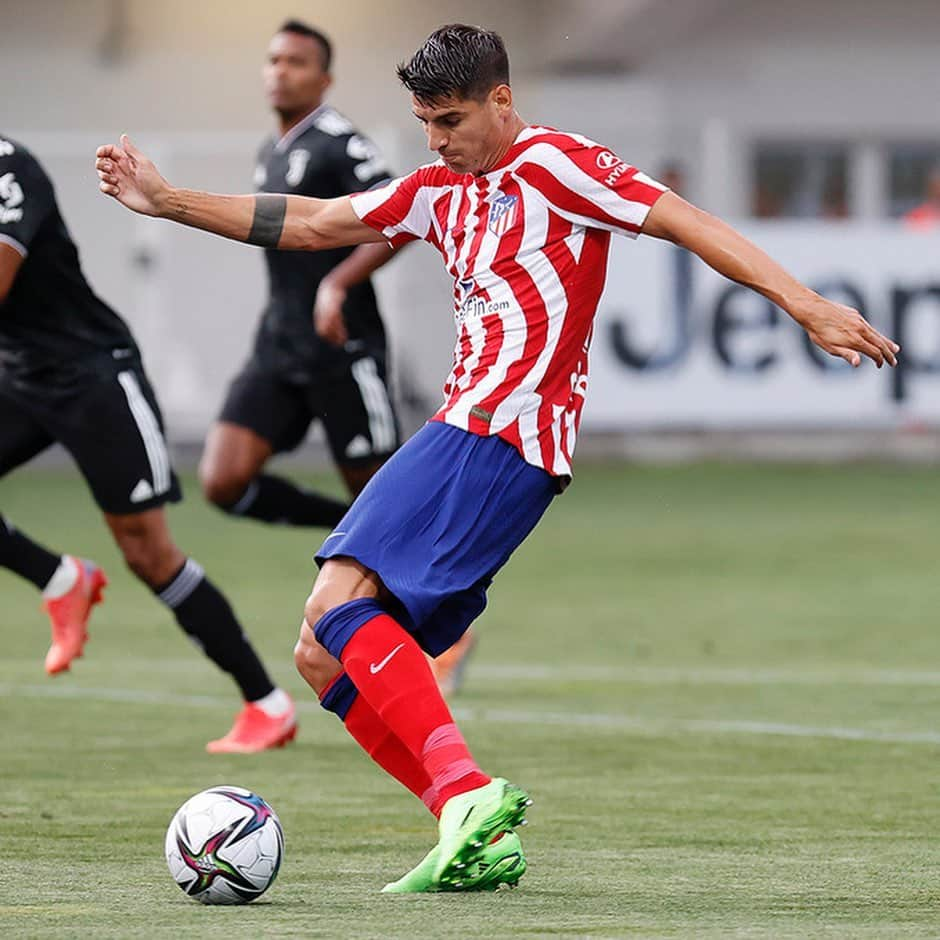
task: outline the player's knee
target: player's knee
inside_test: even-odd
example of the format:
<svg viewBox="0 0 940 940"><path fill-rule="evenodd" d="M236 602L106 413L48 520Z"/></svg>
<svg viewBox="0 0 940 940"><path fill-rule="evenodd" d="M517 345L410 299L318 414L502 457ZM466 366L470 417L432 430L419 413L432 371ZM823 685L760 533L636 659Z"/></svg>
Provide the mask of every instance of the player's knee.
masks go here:
<svg viewBox="0 0 940 940"><path fill-rule="evenodd" d="M222 509L229 509L239 501L247 489L252 478L248 472L239 472L237 468L222 468L213 462L204 460L199 463L198 474L200 485L205 499Z"/></svg>
<svg viewBox="0 0 940 940"><path fill-rule="evenodd" d="M185 561L185 557L172 540L164 524L156 524L150 513L139 516L128 516L113 524L114 536L127 566L139 579L153 588L160 587L172 579Z"/></svg>
<svg viewBox="0 0 940 940"><path fill-rule="evenodd" d="M161 556L162 552L145 537L128 537L121 540L119 544L126 564L135 576L151 586L155 586L161 583L161 575L166 567Z"/></svg>
<svg viewBox="0 0 940 940"><path fill-rule="evenodd" d="M306 622L312 628L331 610L357 598L357 595L346 590L340 585L326 581L321 578L317 582L304 607L304 614Z"/></svg>
<svg viewBox="0 0 940 940"><path fill-rule="evenodd" d="M294 650L294 662L299 673L319 696L342 669L342 665L317 642L310 624L306 620L301 624L300 635Z"/></svg>
<svg viewBox="0 0 940 940"><path fill-rule="evenodd" d="M312 591L305 604L304 611L306 622L314 628L324 615L335 608L362 598L386 598L387 592L378 575L351 558L339 557L325 562L317 578Z"/></svg>

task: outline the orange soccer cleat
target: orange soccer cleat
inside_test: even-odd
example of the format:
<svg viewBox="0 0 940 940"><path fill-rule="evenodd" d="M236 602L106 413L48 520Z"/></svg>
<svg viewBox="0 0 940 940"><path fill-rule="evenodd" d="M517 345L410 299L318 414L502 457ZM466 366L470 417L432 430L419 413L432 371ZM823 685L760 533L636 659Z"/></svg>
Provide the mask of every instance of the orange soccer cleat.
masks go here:
<svg viewBox="0 0 940 940"><path fill-rule="evenodd" d="M296 712L294 704L291 700L289 706L282 714L270 716L263 709L248 701L237 716L231 730L224 737L207 743L206 750L210 753L254 753L277 747L281 747L293 740L297 732Z"/></svg>
<svg viewBox="0 0 940 940"><path fill-rule="evenodd" d="M92 608L103 600L103 590L108 583L104 572L94 563L78 559L72 559L78 567L78 577L72 588L61 597L44 601L43 606L51 621L52 642L45 659L45 670L51 675L68 670L73 659L81 657L84 645L88 639L87 624Z"/></svg>
<svg viewBox="0 0 940 940"><path fill-rule="evenodd" d="M472 628L468 628L455 644L430 662L433 674L443 695L448 697L456 693L462 685L467 662L476 644L476 636Z"/></svg>

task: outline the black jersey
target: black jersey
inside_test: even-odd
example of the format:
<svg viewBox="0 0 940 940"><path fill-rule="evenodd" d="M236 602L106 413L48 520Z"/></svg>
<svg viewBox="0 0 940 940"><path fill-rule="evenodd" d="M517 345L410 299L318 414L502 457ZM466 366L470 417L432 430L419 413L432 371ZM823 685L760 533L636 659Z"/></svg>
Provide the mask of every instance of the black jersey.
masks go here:
<svg viewBox="0 0 940 940"><path fill-rule="evenodd" d="M331 198L364 190L390 178L383 158L371 140L357 133L347 119L329 106L321 106L296 125L281 140L268 139L261 147L254 181L259 191ZM262 366L295 381L307 381L313 376L348 367L348 353L318 337L311 320L319 282L354 250L348 247L314 252L265 250L271 292L256 336L255 355ZM344 316L350 340L374 347L385 347L384 331L372 285L368 280L350 289L344 308Z"/></svg>
<svg viewBox="0 0 940 940"><path fill-rule="evenodd" d="M97 371L103 357L135 358L139 355L128 327L113 310L93 293L81 270L78 253L60 214L51 181L35 157L20 144L0 137L0 241L11 246L24 257L5 302L0 303L0 387L31 393L38 389L67 389Z"/></svg>

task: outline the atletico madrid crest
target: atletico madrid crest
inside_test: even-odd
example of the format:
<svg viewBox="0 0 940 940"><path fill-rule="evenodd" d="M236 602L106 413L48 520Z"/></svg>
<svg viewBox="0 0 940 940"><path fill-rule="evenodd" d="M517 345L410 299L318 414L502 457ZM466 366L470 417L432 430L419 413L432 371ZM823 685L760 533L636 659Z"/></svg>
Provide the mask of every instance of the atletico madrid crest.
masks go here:
<svg viewBox="0 0 940 940"><path fill-rule="evenodd" d="M498 195L491 204L489 216L489 229L495 236L501 236L516 222L518 197L514 195Z"/></svg>

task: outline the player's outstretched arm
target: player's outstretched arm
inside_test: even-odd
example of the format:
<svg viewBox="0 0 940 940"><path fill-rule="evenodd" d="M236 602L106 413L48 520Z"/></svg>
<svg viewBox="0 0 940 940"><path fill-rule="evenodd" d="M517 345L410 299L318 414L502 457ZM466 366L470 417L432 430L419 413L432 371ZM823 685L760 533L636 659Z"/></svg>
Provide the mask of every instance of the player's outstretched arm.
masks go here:
<svg viewBox="0 0 940 940"><path fill-rule="evenodd" d="M105 145L97 149L96 162L100 190L135 212L174 221L232 239L269 248L315 250L383 240L382 236L359 220L352 208L349 198L324 199L270 194L250 195L221 195L175 188L160 175L153 163L123 135L120 145Z"/></svg>
<svg viewBox="0 0 940 940"><path fill-rule="evenodd" d="M814 343L830 354L843 358L853 366L859 366L863 354L880 366L887 362L894 367L900 347L877 331L854 309L826 299L799 282L755 245L723 221L691 205L673 193L667 191L652 207L641 230L644 234L671 241L688 249L725 277L752 288L779 306L804 328Z"/></svg>

